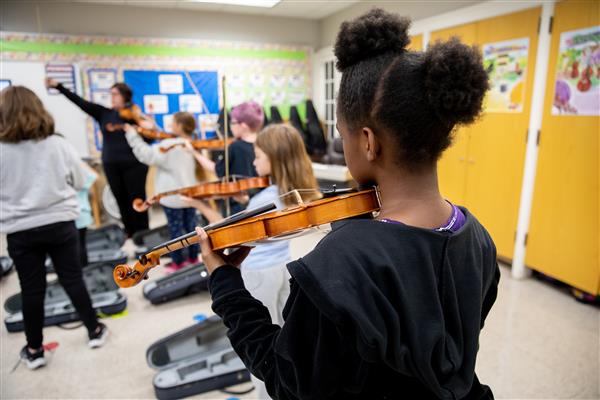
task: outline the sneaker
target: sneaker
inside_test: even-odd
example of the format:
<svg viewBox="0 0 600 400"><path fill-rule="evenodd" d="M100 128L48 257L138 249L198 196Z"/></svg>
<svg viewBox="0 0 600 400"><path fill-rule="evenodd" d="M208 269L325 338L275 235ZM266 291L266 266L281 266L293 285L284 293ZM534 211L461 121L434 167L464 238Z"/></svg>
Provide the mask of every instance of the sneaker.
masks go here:
<svg viewBox="0 0 600 400"><path fill-rule="evenodd" d="M20 359L26 362L27 367L32 370L42 367L46 365L46 360L44 356L44 352L43 347L35 353L31 353L27 345L22 348L20 355Z"/></svg>
<svg viewBox="0 0 600 400"><path fill-rule="evenodd" d="M92 349L101 347L105 344L108 333L108 329L105 324L98 322L99 332L97 327L93 333L88 334L89 338L88 345Z"/></svg>
<svg viewBox="0 0 600 400"><path fill-rule="evenodd" d="M188 264L184 261L183 263L179 264L176 263L172 261L172 262L169 263L165 265L164 269L166 273L173 273L178 271Z"/></svg>

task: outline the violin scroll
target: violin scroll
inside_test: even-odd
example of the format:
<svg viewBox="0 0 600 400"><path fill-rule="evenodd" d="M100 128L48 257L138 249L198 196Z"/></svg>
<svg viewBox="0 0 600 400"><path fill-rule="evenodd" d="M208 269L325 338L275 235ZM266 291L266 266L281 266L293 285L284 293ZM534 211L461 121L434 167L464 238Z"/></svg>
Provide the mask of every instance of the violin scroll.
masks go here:
<svg viewBox="0 0 600 400"><path fill-rule="evenodd" d="M119 265L116 266L113 271L113 278L119 287L124 288L131 287L137 284L144 279L148 279L147 273L150 269L159 265L160 263L160 254L153 252L145 255L133 266L129 266L125 264Z"/></svg>

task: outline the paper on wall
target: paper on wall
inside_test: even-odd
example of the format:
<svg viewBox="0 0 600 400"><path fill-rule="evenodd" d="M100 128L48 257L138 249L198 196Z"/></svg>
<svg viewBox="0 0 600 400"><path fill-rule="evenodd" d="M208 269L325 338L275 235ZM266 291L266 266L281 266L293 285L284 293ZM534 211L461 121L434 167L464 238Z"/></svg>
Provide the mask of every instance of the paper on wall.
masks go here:
<svg viewBox="0 0 600 400"><path fill-rule="evenodd" d="M159 80L159 92L165 94L176 94L183 93L183 77L178 74L162 74L158 76Z"/></svg>
<svg viewBox="0 0 600 400"><path fill-rule="evenodd" d="M147 114L166 114L169 112L168 99L167 95L143 95L144 103L144 112Z"/></svg>

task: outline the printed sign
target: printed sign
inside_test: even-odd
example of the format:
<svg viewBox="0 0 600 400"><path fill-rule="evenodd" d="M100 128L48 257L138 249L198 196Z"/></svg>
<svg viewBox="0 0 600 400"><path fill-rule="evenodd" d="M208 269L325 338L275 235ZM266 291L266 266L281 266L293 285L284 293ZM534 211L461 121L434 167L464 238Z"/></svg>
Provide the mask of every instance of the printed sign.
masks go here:
<svg viewBox="0 0 600 400"><path fill-rule="evenodd" d="M522 112L524 104L529 44L529 38L523 38L514 40L485 44L483 47L484 66L489 75L490 89L487 94L485 102L485 110L488 112Z"/></svg>
<svg viewBox="0 0 600 400"><path fill-rule="evenodd" d="M552 115L567 115L596 116L600 115L600 25L595 27L562 33L560 37L560 43L557 61L554 97L552 111Z"/></svg>
<svg viewBox="0 0 600 400"><path fill-rule="evenodd" d="M144 113L149 114L165 114L169 113L168 97L164 95L143 95L144 109Z"/></svg>
<svg viewBox="0 0 600 400"><path fill-rule="evenodd" d="M183 85L183 77L179 74L163 74L159 76L159 89L160 93L167 94L178 94L184 92Z"/></svg>
<svg viewBox="0 0 600 400"><path fill-rule="evenodd" d="M199 95L192 94L185 94L179 96L179 110L192 113L202 113L202 101Z"/></svg>

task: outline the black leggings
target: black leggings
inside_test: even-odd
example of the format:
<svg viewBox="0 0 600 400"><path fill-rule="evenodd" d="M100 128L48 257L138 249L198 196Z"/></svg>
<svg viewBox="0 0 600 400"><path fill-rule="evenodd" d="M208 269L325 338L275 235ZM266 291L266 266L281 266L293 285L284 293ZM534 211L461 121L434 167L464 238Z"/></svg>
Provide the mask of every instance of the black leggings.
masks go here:
<svg viewBox="0 0 600 400"><path fill-rule="evenodd" d="M51 258L58 278L88 331L94 331L98 325L96 313L92 306L91 299L83 281L82 268L80 264L79 253L78 232L73 221L56 223L9 234L7 236L8 251L15 264L21 287L23 314L27 343L30 348L37 349L42 346L43 338L42 330L44 322L44 303L46 288L46 274L45 261L47 254Z"/></svg>
<svg viewBox="0 0 600 400"><path fill-rule="evenodd" d="M103 167L109 185L118 205L123 223L127 234L131 237L136 232L148 229L148 213L144 212L140 213L134 210L132 205L135 198L146 199L145 188L148 167L142 163L136 162L112 162L110 163L104 163Z"/></svg>

